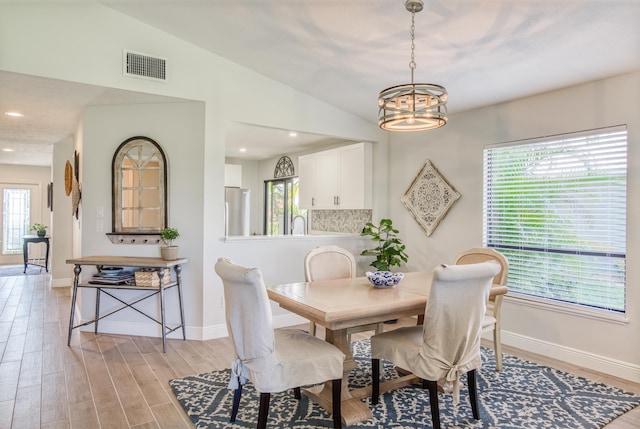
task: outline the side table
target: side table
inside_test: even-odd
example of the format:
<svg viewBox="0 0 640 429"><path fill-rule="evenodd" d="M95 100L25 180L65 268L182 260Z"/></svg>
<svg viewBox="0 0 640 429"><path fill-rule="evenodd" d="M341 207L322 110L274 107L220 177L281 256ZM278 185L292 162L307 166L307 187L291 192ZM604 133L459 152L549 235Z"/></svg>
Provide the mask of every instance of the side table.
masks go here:
<svg viewBox="0 0 640 429"><path fill-rule="evenodd" d="M22 237L24 241L23 245L23 249L24 269L23 273L26 273L27 267L29 265L33 265L43 267L45 268L46 272L48 272L48 265L50 244L49 237L46 236L42 237L35 235L26 235ZM46 250L45 254L44 265L41 263L37 263L43 260L40 258L29 258L29 243L46 243Z"/></svg>
<svg viewBox="0 0 640 429"><path fill-rule="evenodd" d="M65 260L69 264L74 264L74 277L68 335L68 345L69 347L73 329L94 323L94 333L98 334L98 321L124 309L130 308L161 325L163 348L163 352L166 352L166 335L181 328L184 340L186 339L181 277L182 265L189 261L183 258L171 261L167 261L160 258L142 257L98 256L91 256ZM96 284L85 282L80 283L79 278L82 265L95 265L99 271L105 266L132 267L145 268L150 271L157 271L159 279L159 286L114 285ZM95 315L93 319L74 326L74 319L78 288L91 288L96 290ZM180 324L172 327L167 326L165 318L165 291L172 288L176 288L180 313ZM139 302L154 296L158 296L160 307L160 321L134 306ZM104 315L100 315L100 294L105 294L119 302L122 306ZM133 290L149 292L144 296L128 302L121 298L113 295L114 290ZM164 284L164 270L173 268L176 277L175 281Z"/></svg>

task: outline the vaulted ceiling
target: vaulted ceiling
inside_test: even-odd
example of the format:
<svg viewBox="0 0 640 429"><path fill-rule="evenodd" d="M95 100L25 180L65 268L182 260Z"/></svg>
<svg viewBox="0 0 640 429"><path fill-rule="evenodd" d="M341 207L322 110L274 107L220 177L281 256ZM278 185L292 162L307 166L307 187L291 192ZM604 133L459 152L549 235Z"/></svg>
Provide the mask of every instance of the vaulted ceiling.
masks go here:
<svg viewBox="0 0 640 429"><path fill-rule="evenodd" d="M377 95L383 88L410 82L410 16L401 0L114 0L97 0L102 4L345 110L372 122L377 120ZM442 84L448 89L450 114L620 74L640 69L640 0L426 0L424 10L416 15L415 38L416 81ZM60 125L72 123L87 100L72 99L74 92L61 90L58 99L68 108L41 114L36 120L37 136L15 130L8 138L0 133L0 149L11 142L45 146L65 134L75 132ZM9 102L0 79L0 109ZM35 89L28 101L36 104L43 99ZM6 118L0 117L0 129L7 129Z"/></svg>

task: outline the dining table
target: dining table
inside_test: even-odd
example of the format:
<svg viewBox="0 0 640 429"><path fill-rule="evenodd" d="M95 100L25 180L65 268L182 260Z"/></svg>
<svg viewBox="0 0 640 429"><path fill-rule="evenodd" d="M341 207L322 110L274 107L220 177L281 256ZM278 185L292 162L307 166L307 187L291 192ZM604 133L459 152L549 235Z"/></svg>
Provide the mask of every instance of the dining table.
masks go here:
<svg viewBox="0 0 640 429"><path fill-rule="evenodd" d="M413 316L423 316L431 286L432 272L409 272L404 274L403 280L393 287L385 288L374 287L366 277L362 277L271 285L267 287L268 297L282 308L316 323L326 329L325 340L334 345L345 354L342 396L341 403L343 424L347 426L373 418L371 410L361 399L371 395L371 386L360 388L347 388L349 372L357 366L347 339L347 328L365 325ZM305 389L305 395L330 412L332 408L331 382ZM417 381L415 376L409 374L380 384L380 393Z"/></svg>

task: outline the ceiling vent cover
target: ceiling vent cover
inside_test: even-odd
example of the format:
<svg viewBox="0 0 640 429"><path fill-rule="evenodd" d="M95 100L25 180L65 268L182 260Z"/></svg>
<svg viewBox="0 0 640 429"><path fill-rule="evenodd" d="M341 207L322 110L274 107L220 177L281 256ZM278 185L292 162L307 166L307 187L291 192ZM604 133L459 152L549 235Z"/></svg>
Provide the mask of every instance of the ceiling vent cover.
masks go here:
<svg viewBox="0 0 640 429"><path fill-rule="evenodd" d="M153 80L166 82L166 59L132 51L124 50L123 54L123 72L125 76L129 76Z"/></svg>

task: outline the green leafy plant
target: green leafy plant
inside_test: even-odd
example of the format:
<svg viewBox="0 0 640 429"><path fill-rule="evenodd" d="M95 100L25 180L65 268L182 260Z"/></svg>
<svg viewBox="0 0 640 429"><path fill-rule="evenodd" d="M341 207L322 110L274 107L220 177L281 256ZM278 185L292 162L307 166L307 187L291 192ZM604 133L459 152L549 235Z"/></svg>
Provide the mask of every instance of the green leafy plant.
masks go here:
<svg viewBox="0 0 640 429"><path fill-rule="evenodd" d="M173 240L177 239L180 235L177 229L167 227L162 230L160 236L164 243L168 246L172 246Z"/></svg>
<svg viewBox="0 0 640 429"><path fill-rule="evenodd" d="M370 249L362 250L361 256L374 256L376 259L369 265L380 271L389 271L391 266L400 266L408 261L408 256L405 252L406 247L397 236L399 231L393 228L391 219L381 219L378 226L368 221L360 235L363 236L370 236L373 242L377 243L377 247Z"/></svg>
<svg viewBox="0 0 640 429"><path fill-rule="evenodd" d="M31 230L36 232L37 233L46 233L47 228L49 228L46 225L38 223L35 224L31 226Z"/></svg>

